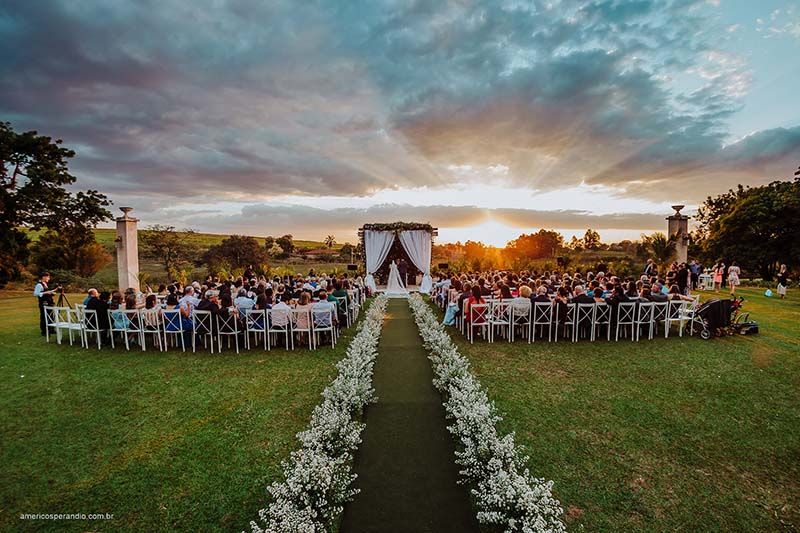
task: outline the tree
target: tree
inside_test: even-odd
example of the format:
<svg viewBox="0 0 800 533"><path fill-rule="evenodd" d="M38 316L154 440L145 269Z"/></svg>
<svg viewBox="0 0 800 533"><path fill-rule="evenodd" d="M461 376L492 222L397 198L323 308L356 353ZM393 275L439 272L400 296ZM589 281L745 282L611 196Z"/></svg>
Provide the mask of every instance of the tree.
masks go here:
<svg viewBox="0 0 800 533"><path fill-rule="evenodd" d="M267 254L256 238L247 236L232 235L216 245L211 246L204 255L203 259L209 266L212 272L223 268L230 269L241 269L251 265L255 266L262 265L267 261Z"/></svg>
<svg viewBox="0 0 800 533"><path fill-rule="evenodd" d="M8 122L0 122L0 271L0 279L8 277L19 270L19 266L27 260L29 239L23 228L35 230L51 230L57 233L51 235L77 254L78 249L95 242L92 230L98 223L111 218L111 213L106 209L111 203L103 194L93 190L71 193L65 188L75 182L76 178L68 172L67 160L75 156L75 152L60 146L63 141L40 135L35 131L16 133ZM77 264L72 264L68 267L74 269ZM75 254L70 254L70 259L75 259Z"/></svg>
<svg viewBox="0 0 800 533"><path fill-rule="evenodd" d="M348 261L350 261L352 256L355 251L355 247L350 243L346 243L340 248L339 253L340 257L344 258Z"/></svg>
<svg viewBox="0 0 800 533"><path fill-rule="evenodd" d="M95 274L112 261L111 255L98 243L92 238L84 238L80 235L71 235L67 232L51 230L46 230L32 246L32 261L41 269L53 269L73 271L83 277L89 277Z"/></svg>
<svg viewBox="0 0 800 533"><path fill-rule="evenodd" d="M333 235L329 235L325 238L324 242L327 247L327 248L331 249L336 244L336 240L334 236Z"/></svg>
<svg viewBox="0 0 800 533"><path fill-rule="evenodd" d="M601 240L598 232L592 229L587 229L584 235L583 240L583 247L589 250L596 250L600 248Z"/></svg>
<svg viewBox="0 0 800 533"><path fill-rule="evenodd" d="M651 235L642 235L642 242L646 249L654 259L657 265L667 265L674 257L676 249L676 240L675 236L668 237L664 234L660 232L656 232Z"/></svg>
<svg viewBox="0 0 800 533"><path fill-rule="evenodd" d="M145 255L158 259L161 263L170 279L177 279L179 272L197 255L197 248L192 244L191 239L195 232L191 230L186 230L178 233L173 226L154 225L139 233L143 246L143 251Z"/></svg>
<svg viewBox="0 0 800 533"><path fill-rule="evenodd" d="M698 210L697 218L699 225L696 235L706 260L711 261L721 258L729 264L734 260L745 270L756 272L764 279L772 279L779 264L797 265L800 261L800 177L790 181L776 181L760 187L739 187L715 198L709 197Z"/></svg>
<svg viewBox="0 0 800 533"><path fill-rule="evenodd" d="M268 254L272 253L272 250L275 245L275 238L272 236L267 236L264 240L264 247L267 253Z"/></svg>
<svg viewBox="0 0 800 533"><path fill-rule="evenodd" d="M507 254L513 259L521 259L528 260L552 257L562 248L564 244L562 235L556 231L541 229L536 234L525 234L521 235L516 239L508 243L506 250Z"/></svg>
<svg viewBox="0 0 800 533"><path fill-rule="evenodd" d="M286 234L276 239L276 243L282 250L283 254L288 255L292 253L295 249L295 245L291 234Z"/></svg>

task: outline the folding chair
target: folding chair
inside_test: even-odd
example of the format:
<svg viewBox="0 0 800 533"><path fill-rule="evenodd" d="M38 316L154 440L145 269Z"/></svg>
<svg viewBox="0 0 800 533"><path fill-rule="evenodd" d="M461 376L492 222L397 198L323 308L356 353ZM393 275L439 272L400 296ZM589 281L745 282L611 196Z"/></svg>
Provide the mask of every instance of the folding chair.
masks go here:
<svg viewBox="0 0 800 533"><path fill-rule="evenodd" d="M556 303L556 308L559 305L566 305L566 313L563 322L560 322L560 314L556 310L556 321L555 342L557 342L559 332L558 331L558 325L563 323L563 329L564 329L562 338L572 338L575 325L576 308L577 304L572 303L562 304ZM571 328L569 337L567 337L567 327Z"/></svg>
<svg viewBox="0 0 800 533"><path fill-rule="evenodd" d="M125 338L126 350L130 350L130 336L134 335L141 347L142 351L145 351L143 320L139 309L126 310L122 311L125 317L126 321Z"/></svg>
<svg viewBox="0 0 800 533"><path fill-rule="evenodd" d="M655 334L659 333L658 332L659 323L663 323L666 319L667 313L668 302L654 302L653 305L652 321L653 323L651 330L651 340Z"/></svg>
<svg viewBox="0 0 800 533"><path fill-rule="evenodd" d="M594 340L592 333L593 329L593 324L595 313L596 303L580 303L576 305L575 317L575 321L573 329L573 342L577 342L580 336L580 330L588 325L589 335L591 340Z"/></svg>
<svg viewBox="0 0 800 533"><path fill-rule="evenodd" d="M667 313L664 321L665 327L665 338L667 338L672 324L682 324L683 310L685 306L686 302L677 299L668 301ZM679 335L682 336L682 330Z"/></svg>
<svg viewBox="0 0 800 533"><path fill-rule="evenodd" d="M636 302L622 302L617 305L617 315L616 326L615 341L619 340L620 327L626 328L630 327L631 337L631 341L635 340L635 334L634 330L635 326L635 320ZM623 333L626 331L623 328Z"/></svg>
<svg viewBox="0 0 800 533"><path fill-rule="evenodd" d="M145 348L147 335L154 336L154 346L157 344L159 351L164 351L165 347L162 341L163 320L162 319L160 307L155 307L151 309L145 309L141 310L143 349Z"/></svg>
<svg viewBox="0 0 800 533"><path fill-rule="evenodd" d="M98 315L96 310L83 310L83 326L82 330L84 348L88 349L88 334L94 334L96 338L97 346L98 351L101 347L101 340L102 330L100 330L99 325Z"/></svg>
<svg viewBox="0 0 800 533"><path fill-rule="evenodd" d="M292 332L298 334L298 340L302 339L300 337L303 333L307 334L309 349L313 350L314 346L313 331L310 309L292 309L291 316L291 328Z"/></svg>
<svg viewBox="0 0 800 533"><path fill-rule="evenodd" d="M313 334L315 347L319 345L319 334L321 333L330 332L331 346L335 349L335 330L333 316L335 310L328 308L316 308L312 307L311 312Z"/></svg>
<svg viewBox="0 0 800 533"><path fill-rule="evenodd" d="M552 331L554 312L554 304L551 302L533 302L533 315L531 336L534 343L535 341L537 330L537 325L542 331L546 326L548 333L548 342L552 341Z"/></svg>
<svg viewBox="0 0 800 533"><path fill-rule="evenodd" d="M211 311L206 311L194 309L192 313L192 350L195 354L198 337L202 337L204 346L210 348L210 353L214 354L214 320ZM208 342L210 338L210 343Z"/></svg>
<svg viewBox="0 0 800 533"><path fill-rule="evenodd" d="M636 316L636 325L635 330L637 342L641 337L641 331L642 327L646 327L648 331L648 338L652 340L653 314L653 302L639 302L637 307Z"/></svg>
<svg viewBox="0 0 800 533"><path fill-rule="evenodd" d="M490 324L489 337L489 342L494 342L496 328L500 328L501 333L505 330L505 335L508 342L513 341L512 326L512 306L510 301L494 301L491 305L489 317Z"/></svg>
<svg viewBox="0 0 800 533"><path fill-rule="evenodd" d="M686 323L690 324L694 319L695 312L699 303L699 296L696 296L692 301L684 302L685 305L681 308L680 312L679 335L681 338ZM689 328L689 332L690 336L693 335L693 328Z"/></svg>
<svg viewBox="0 0 800 533"><path fill-rule="evenodd" d="M291 311L284 309L266 309L268 333L270 337L269 345L277 346L277 337L283 335L285 339L285 349L289 349L293 349L293 340L291 334ZM275 337L276 344L273 344L271 337Z"/></svg>
<svg viewBox="0 0 800 533"><path fill-rule="evenodd" d="M468 306L468 335L470 343L474 343L475 331L474 331L476 327L481 329L485 340L489 340L490 332L489 333L490 321L489 321L490 305L488 302L483 304L473 304Z"/></svg>
<svg viewBox="0 0 800 533"><path fill-rule="evenodd" d="M245 312L245 343L248 350L251 348L250 343L250 337L251 333L254 334L257 342L260 334L263 338L264 351L268 349L268 344L267 319L265 310L258 310L250 309Z"/></svg>
<svg viewBox="0 0 800 533"><path fill-rule="evenodd" d="M516 330L519 328L523 334L527 339L528 343L532 342L531 338L532 334L531 326L532 324L532 306L529 299L527 303L523 302L512 303L512 324L513 322L511 340L513 341L516 336Z"/></svg>
<svg viewBox="0 0 800 533"><path fill-rule="evenodd" d="M611 315L612 307L605 303L597 303L595 309L595 313L592 325L591 340L593 341L597 339L597 330L599 326L605 326L607 335L607 341L610 341L611 323Z"/></svg>
<svg viewBox="0 0 800 533"><path fill-rule="evenodd" d="M109 333L113 350L115 347L115 333L119 333L126 337L126 346L127 344L127 319L124 310L120 309L108 310L109 322Z"/></svg>
<svg viewBox="0 0 800 533"><path fill-rule="evenodd" d="M344 313L346 320L346 327L350 328L351 322L351 318L349 309L348 304L348 297L336 297L338 309L344 309Z"/></svg>
<svg viewBox="0 0 800 533"><path fill-rule="evenodd" d="M175 343L177 346L177 339L180 339L180 346L185 353L184 326L179 308L169 310L163 310L162 315L163 325L162 329L164 337L164 345L167 350L169 346L168 339L169 334L176 338Z"/></svg>
<svg viewBox="0 0 800 533"><path fill-rule="evenodd" d="M237 355L239 352L239 344L238 340L239 330L238 318L235 314L231 313L226 317L224 317L219 314L216 315L216 323L218 346L218 353L222 353L222 338L227 337L228 348L230 348L230 338L233 337Z"/></svg>

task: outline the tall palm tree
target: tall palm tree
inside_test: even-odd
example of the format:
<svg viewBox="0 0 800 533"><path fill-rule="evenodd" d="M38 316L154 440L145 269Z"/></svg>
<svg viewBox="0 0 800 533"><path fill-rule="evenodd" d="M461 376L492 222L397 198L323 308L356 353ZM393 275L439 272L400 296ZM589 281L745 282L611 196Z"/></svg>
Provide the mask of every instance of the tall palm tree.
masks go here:
<svg viewBox="0 0 800 533"><path fill-rule="evenodd" d="M677 241L674 235L669 237L659 231L650 235L642 235L643 242L649 250L654 259L658 265L668 265L675 255Z"/></svg>
<svg viewBox="0 0 800 533"><path fill-rule="evenodd" d="M329 235L325 238L324 242L329 249L333 247L336 243L335 237L333 235Z"/></svg>

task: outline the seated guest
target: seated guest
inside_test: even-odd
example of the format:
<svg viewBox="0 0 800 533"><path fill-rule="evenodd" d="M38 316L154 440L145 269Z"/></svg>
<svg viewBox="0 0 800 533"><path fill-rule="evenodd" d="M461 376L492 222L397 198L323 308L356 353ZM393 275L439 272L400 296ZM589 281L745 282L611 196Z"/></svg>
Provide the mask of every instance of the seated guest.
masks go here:
<svg viewBox="0 0 800 533"><path fill-rule="evenodd" d="M161 317L161 309L158 305L156 294L153 293L148 295L145 300L143 315L144 325L148 330L154 331L158 331Z"/></svg>
<svg viewBox="0 0 800 533"><path fill-rule="evenodd" d="M307 291L302 291L299 296L298 303L295 308L296 311L310 311L312 307L310 293ZM300 329L307 329L309 326L309 315L307 314L301 313L296 316L296 326Z"/></svg>
<svg viewBox="0 0 800 533"><path fill-rule="evenodd" d="M104 291L97 297L90 297L86 304L86 310L96 311L97 317L97 327L102 331L101 338L102 344L108 343L107 332L110 328L108 314L110 293L108 291Z"/></svg>
<svg viewBox="0 0 800 533"><path fill-rule="evenodd" d="M83 302L83 305L86 306L90 300L90 299L95 298L99 296L97 289L92 288L87 291L87 295Z"/></svg>
<svg viewBox="0 0 800 533"><path fill-rule="evenodd" d="M669 301L668 296L662 292L662 284L656 283L650 288L650 295L648 299L650 301L660 303Z"/></svg>
<svg viewBox="0 0 800 533"><path fill-rule="evenodd" d="M541 285L537 288L536 295L532 298L532 302L537 303L549 303L552 301L548 295L548 290L546 285Z"/></svg>
<svg viewBox="0 0 800 533"><path fill-rule="evenodd" d="M532 303L532 289L526 285L519 286L519 297L512 299L512 308L515 316L524 316L529 315Z"/></svg>
<svg viewBox="0 0 800 533"><path fill-rule="evenodd" d="M674 283L670 288L667 296L670 301L674 300L693 301L692 297L682 294L678 285Z"/></svg>
<svg viewBox="0 0 800 533"><path fill-rule="evenodd" d="M580 304L592 303L596 303L593 297L585 294L584 289L582 285L576 285L574 289L574 295L570 302Z"/></svg>
<svg viewBox="0 0 800 533"><path fill-rule="evenodd" d="M480 314L473 313L472 306L478 304L485 304L486 302L483 296L483 291L479 283L471 288L471 295L467 301L468 317L470 323L486 323L487 313Z"/></svg>
<svg viewBox="0 0 800 533"><path fill-rule="evenodd" d="M314 325L318 327L329 327L332 325L328 313L321 313L318 311L325 311L332 312L333 316L336 316L336 311L337 307L336 304L329 301L327 292L323 289L318 292L319 297L319 301L312 305L312 313Z"/></svg>
<svg viewBox="0 0 800 533"><path fill-rule="evenodd" d="M248 311L254 308L255 303L247 294L247 289L242 288L238 290L236 299L234 300L234 304L242 315L244 315Z"/></svg>
<svg viewBox="0 0 800 533"><path fill-rule="evenodd" d="M270 315L271 319L270 322L273 326L282 328L287 326L290 320L291 312L291 307L287 304L291 299L291 295L288 293L283 293L278 302L271 309Z"/></svg>
<svg viewBox="0 0 800 533"><path fill-rule="evenodd" d="M598 303L605 303L604 294L605 291L602 288L598 287L593 290L593 297L595 302Z"/></svg>
<svg viewBox="0 0 800 533"><path fill-rule="evenodd" d="M498 287L498 296L500 300L510 300L513 298L509 286L504 283L500 283Z"/></svg>

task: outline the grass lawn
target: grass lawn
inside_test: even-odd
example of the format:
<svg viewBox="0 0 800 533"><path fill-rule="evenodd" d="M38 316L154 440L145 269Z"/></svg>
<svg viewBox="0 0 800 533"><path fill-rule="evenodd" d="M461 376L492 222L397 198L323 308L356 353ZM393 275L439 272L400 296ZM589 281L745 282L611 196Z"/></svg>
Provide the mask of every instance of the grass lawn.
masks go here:
<svg viewBox="0 0 800 533"><path fill-rule="evenodd" d="M457 332L453 337L503 415L501 430L514 431L530 455L529 466L535 474L555 481L554 491L564 506L568 530L596 531L796 531L800 526L800 292L792 290L787 301L764 298L762 289L744 289L746 311L760 324L761 334L750 337L729 337L707 341L685 337L633 342L533 343L518 342L468 345Z"/></svg>
<svg viewBox="0 0 800 533"><path fill-rule="evenodd" d="M342 358L352 332L347 332L335 350L329 349L215 354L147 351L98 350L45 343L38 333L38 317L34 299L27 293L1 292L0 297L0 470L0 530L119 531L162 531L169 530L242 531L266 500L266 484L281 477L280 462L297 446L294 435L307 425L311 410L319 402L319 394L336 373L333 364ZM22 522L19 513L100 513L114 513L113 521L60 521Z"/></svg>

